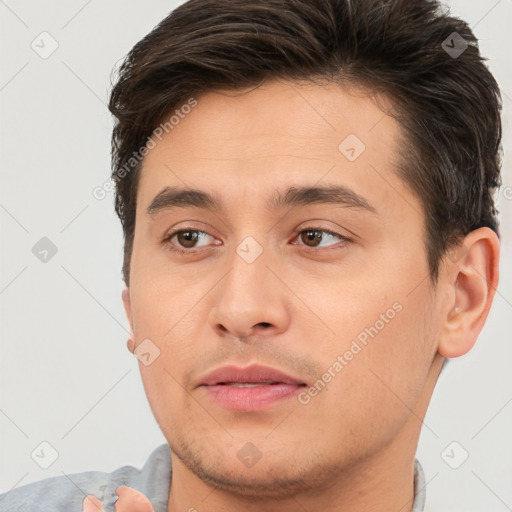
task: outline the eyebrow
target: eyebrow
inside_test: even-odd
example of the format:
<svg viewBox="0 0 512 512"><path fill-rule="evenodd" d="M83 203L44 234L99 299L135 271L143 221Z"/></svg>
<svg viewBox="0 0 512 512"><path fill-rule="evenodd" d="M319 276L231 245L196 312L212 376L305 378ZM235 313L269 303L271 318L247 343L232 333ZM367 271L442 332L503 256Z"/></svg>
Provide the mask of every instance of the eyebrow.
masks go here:
<svg viewBox="0 0 512 512"><path fill-rule="evenodd" d="M336 204L346 207L364 210L377 215L377 211L365 198L349 188L341 185L327 185L323 186L290 187L284 192L277 192L267 201L267 209L274 211L287 207L304 206L316 204ZM194 207L214 211L222 211L222 202L220 198L201 190L175 187L164 187L154 198L146 210L148 215L152 216L161 211L179 207Z"/></svg>

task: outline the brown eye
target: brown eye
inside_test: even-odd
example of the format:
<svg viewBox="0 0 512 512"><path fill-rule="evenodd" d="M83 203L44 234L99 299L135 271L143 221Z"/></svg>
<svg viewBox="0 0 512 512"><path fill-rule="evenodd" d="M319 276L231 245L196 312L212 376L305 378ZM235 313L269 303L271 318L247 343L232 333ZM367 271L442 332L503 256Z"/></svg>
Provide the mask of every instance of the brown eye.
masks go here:
<svg viewBox="0 0 512 512"><path fill-rule="evenodd" d="M206 246L211 245L211 241L214 237L201 230L193 229L183 229L170 232L162 241L163 245L171 250L182 254L193 253L195 249L199 249L206 248ZM219 245L220 243L213 242L213 245Z"/></svg>
<svg viewBox="0 0 512 512"><path fill-rule="evenodd" d="M309 230L305 231L302 231L300 235L301 239L304 243L306 245L310 247L315 247L317 246L317 242L320 243L322 239L321 231L315 230Z"/></svg>
<svg viewBox="0 0 512 512"><path fill-rule="evenodd" d="M340 241L345 242L351 242L348 238L341 235L324 229L310 228L300 231L298 237L300 240L300 244L310 248L325 247L330 247ZM335 243L328 243L332 241Z"/></svg>
<svg viewBox="0 0 512 512"><path fill-rule="evenodd" d="M197 242L199 238L199 231L181 231L176 234L176 238L178 242L182 247L187 248L193 248Z"/></svg>

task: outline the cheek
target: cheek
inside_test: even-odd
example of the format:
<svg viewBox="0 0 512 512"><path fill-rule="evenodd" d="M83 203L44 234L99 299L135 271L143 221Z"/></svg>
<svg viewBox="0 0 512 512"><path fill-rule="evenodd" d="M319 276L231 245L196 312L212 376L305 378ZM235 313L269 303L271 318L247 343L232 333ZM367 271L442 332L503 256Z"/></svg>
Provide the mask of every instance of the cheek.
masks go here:
<svg viewBox="0 0 512 512"><path fill-rule="evenodd" d="M373 317L367 316L365 326L345 343L343 355L345 360L351 358L342 371L342 377L338 382L338 395L342 401L346 399L350 403L346 408L353 417L354 423L361 423L370 417L374 418L376 426L381 422L387 423L389 427L398 428L415 408L422 394L435 350L429 317L429 310L425 308L426 300L418 294L416 298L409 298L392 304L382 303L380 308L373 310Z"/></svg>
<svg viewBox="0 0 512 512"><path fill-rule="evenodd" d="M156 340L167 340L177 337L176 333L184 330L182 339L187 339L188 316L198 302L205 294L208 288L205 283L197 280L193 281L187 275L190 271L186 268L180 268L176 265L170 265L167 256L166 265L160 265L157 261L165 251L158 250L154 256L151 251L135 253L132 261L131 300L132 311L138 339L154 336Z"/></svg>
<svg viewBox="0 0 512 512"><path fill-rule="evenodd" d="M183 384L187 370L195 366L197 359L197 347L195 341L198 337L198 322L193 319L193 308L198 299L196 293L180 280L167 279L157 278L146 269L144 276L140 275L131 282L131 303L134 326L134 331L137 348L147 346L150 353L159 354L148 366L144 365L144 357L139 364L140 372L147 397L156 418L160 423L162 414L167 420L167 414L183 406L179 401L183 395Z"/></svg>
<svg viewBox="0 0 512 512"><path fill-rule="evenodd" d="M343 295L339 290L341 282L324 289L326 295L321 299L330 309L323 309L324 318L335 333L329 341L315 345L315 357L322 362L324 373L317 386L323 389L311 398L311 408L323 418L316 417L318 423L328 424L333 414L338 415L343 424L361 425L366 429L378 428L379 424L388 423L389 431L396 430L406 419L421 397L435 351L435 327L426 282L410 293L410 280L405 279L402 272L402 281L384 282L374 275L363 283L346 279L343 283ZM324 390L323 383L329 381ZM374 419L368 424L368 418ZM382 435L376 431L375 436Z"/></svg>
<svg viewBox="0 0 512 512"><path fill-rule="evenodd" d="M150 365L146 366L139 361L139 368L146 396L154 416L163 431L177 431L183 421L187 411L190 407L188 392L184 383L186 369L193 367L196 359L189 345L185 343L175 343L167 337L167 342L160 341L155 334L153 338L159 346L160 354Z"/></svg>

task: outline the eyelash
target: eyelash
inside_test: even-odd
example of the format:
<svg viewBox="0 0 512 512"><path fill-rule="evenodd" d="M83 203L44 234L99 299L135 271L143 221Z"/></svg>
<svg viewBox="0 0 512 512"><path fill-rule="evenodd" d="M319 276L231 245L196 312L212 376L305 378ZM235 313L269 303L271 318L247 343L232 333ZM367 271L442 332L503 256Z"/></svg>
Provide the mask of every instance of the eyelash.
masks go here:
<svg viewBox="0 0 512 512"><path fill-rule="evenodd" d="M202 230L189 228L182 228L174 231L165 236L162 242L170 251L181 254L193 254L198 251L195 248L187 249L180 248L170 242L178 234L185 232L199 233L211 236L206 232ZM338 233L329 230L311 226L312 227L305 227L296 233L295 238L306 232L318 232L327 234L338 238L342 241L348 243L352 242L351 239ZM301 245L307 249L315 250L318 248ZM346 248L343 245L341 249ZM331 248L323 249L324 250L328 250Z"/></svg>

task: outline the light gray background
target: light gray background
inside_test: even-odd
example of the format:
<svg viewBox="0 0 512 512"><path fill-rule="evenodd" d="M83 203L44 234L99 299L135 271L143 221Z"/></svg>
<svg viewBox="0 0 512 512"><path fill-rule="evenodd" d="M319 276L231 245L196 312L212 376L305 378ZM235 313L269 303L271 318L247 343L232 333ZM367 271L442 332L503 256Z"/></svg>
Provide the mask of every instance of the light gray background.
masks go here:
<svg viewBox="0 0 512 512"><path fill-rule="evenodd" d="M0 489L4 491L42 478L88 470L110 471L124 464L141 465L154 448L165 441L146 402L135 359L126 350L127 329L121 302L122 239L120 226L113 212L112 193L102 200L94 199L92 189L108 180L111 119L106 107L112 69L128 50L179 3L160 0L130 2L115 0L32 1L0 0L1 68L1 161L0 220L2 228L0 294L2 341L0 423L1 432ZM452 360L439 380L423 429L418 452L427 478L427 509L437 511L512 511L512 396L511 353L512 281L510 260L512 237L512 178L509 158L504 159L504 189L499 196L502 224L502 253L501 280L490 317L473 352L457 360ZM510 148L512 81L510 68L512 0L449 2L452 12L467 20L473 27L503 92L505 116L505 149ZM51 444L60 455L48 469L41 469L30 456L43 440ZM46 263L40 262L31 249L45 235L59 248L57 254ZM30 47L33 40L48 51L52 42L40 32L47 31L58 43L58 49L44 60ZM470 457L457 469L450 468L445 459L455 465L466 450Z"/></svg>

